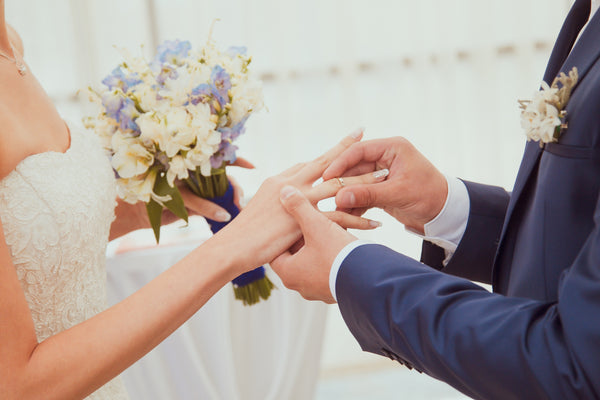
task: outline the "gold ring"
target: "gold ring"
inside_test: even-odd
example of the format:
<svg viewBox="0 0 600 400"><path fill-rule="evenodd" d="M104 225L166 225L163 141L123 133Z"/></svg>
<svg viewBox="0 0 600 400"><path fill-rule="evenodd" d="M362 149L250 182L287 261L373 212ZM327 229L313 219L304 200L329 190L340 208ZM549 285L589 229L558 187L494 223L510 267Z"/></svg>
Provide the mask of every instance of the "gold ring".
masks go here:
<svg viewBox="0 0 600 400"><path fill-rule="evenodd" d="M339 177L337 178L335 179L337 179L340 186L340 187L344 187L345 185L343 178Z"/></svg>

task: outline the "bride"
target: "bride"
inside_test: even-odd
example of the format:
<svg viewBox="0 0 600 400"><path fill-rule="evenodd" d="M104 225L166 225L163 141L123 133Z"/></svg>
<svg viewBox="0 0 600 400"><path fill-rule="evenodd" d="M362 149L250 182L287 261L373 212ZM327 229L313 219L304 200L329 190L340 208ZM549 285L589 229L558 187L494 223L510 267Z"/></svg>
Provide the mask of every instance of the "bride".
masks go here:
<svg viewBox="0 0 600 400"><path fill-rule="evenodd" d="M360 131L344 139L335 147L314 161L296 166L266 181L241 214L222 230L140 290L118 304L107 309L105 290L105 247L109 239L147 225L143 206L115 202L114 176L109 162L94 135L78 126L64 122L22 59L23 49L19 36L5 23L4 0L0 0L0 106L0 306L0 398L5 399L112 399L127 399L125 389L116 376L158 344L195 313L218 290L238 275L271 261L299 240L301 234L294 221L280 206L279 191L284 185L291 184L303 190L314 203L337 192L342 181L332 180L313 187L313 183L334 158L363 135ZM375 225L364 219L334 211L329 217L344 227L368 229ZM214 216L220 208L185 192L191 213ZM347 184L374 182L377 178L366 176L344 179Z"/></svg>

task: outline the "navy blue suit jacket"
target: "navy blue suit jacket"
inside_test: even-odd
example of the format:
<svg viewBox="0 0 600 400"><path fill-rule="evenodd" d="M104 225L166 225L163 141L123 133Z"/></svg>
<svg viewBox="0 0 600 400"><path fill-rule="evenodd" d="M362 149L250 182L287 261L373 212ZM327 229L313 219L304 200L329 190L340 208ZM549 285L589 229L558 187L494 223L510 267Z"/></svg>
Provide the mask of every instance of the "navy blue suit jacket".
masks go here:
<svg viewBox="0 0 600 400"><path fill-rule="evenodd" d="M421 260L428 266L378 245L364 245L351 252L340 268L336 285L339 306L347 325L364 350L389 357L448 383L471 397L490 399L577 399L600 398L600 64L600 12L596 14L566 60L552 57L544 79L551 82L558 72L578 67L580 79L567 106L568 127L557 142L541 148L538 143L528 142L512 195L500 188L466 182L471 206L465 234L449 264L442 268L443 250L425 242ZM495 293L489 293L468 280L492 283Z"/></svg>

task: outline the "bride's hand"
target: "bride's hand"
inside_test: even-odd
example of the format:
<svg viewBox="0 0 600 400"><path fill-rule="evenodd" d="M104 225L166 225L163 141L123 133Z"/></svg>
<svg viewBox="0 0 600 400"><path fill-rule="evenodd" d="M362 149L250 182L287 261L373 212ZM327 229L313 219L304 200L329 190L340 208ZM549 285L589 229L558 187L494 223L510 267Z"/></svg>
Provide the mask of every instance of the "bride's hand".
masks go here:
<svg viewBox="0 0 600 400"><path fill-rule="evenodd" d="M201 216L216 221L223 222L227 222L231 219L231 215L223 208L211 201L200 197L194 194L184 182L180 181L178 183L180 192L187 209L190 216L195 215ZM243 197L243 191L241 187L232 176L227 176L234 190L234 204L241 210L241 200ZM238 157L236 161L230 165L248 169L255 169L254 165L242 157ZM163 224L167 224L176 221L178 218L171 213L166 211L163 215Z"/></svg>
<svg viewBox="0 0 600 400"><path fill-rule="evenodd" d="M151 228L146 209L145 203L139 202L135 204L130 204L118 198L115 211L116 219L111 226L110 239L111 241L132 231L140 229L147 229ZM231 216L226 210L209 200L201 198L194 194L183 181L178 181L177 183L189 216L196 215L222 222L226 222L230 220ZM241 209L240 201L243 196L243 192L236 180L229 176L229 178L234 190L234 203ZM180 219L168 210L164 208L161 223L161 225L167 225ZM254 165L242 157L238 157L238 159L231 165L243 168L253 169Z"/></svg>
<svg viewBox="0 0 600 400"><path fill-rule="evenodd" d="M333 197L342 186L337 178L313 187L313 184L336 157L348 147L362 138L362 130L343 139L340 143L324 154L311 162L296 165L280 174L267 179L239 216L209 240L207 244L221 248L233 258L232 262L236 272L241 273L255 268L271 261L289 248L301 238L301 233L295 221L283 208L279 200L279 192L283 186L292 185L302 191L314 205L324 198ZM346 227L359 228L372 228L376 225L360 217L338 212L329 213L332 218ZM368 174L360 177L344 178L344 185L378 181L386 178Z"/></svg>

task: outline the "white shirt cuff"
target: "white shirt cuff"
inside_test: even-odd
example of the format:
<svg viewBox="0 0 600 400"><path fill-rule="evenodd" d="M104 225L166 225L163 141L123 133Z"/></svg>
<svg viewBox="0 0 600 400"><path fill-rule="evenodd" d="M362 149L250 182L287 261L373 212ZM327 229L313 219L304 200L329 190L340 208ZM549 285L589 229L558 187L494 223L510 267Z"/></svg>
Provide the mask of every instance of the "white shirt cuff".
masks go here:
<svg viewBox="0 0 600 400"><path fill-rule="evenodd" d="M423 239L433 243L437 245L445 250L446 258L444 265L448 262L461 240L466 229L470 207L470 202L468 192L464 183L457 178L446 176L448 187L448 195L443 208L437 216L431 221L424 225L424 236L408 228L408 231L417 235Z"/></svg>
<svg viewBox="0 0 600 400"><path fill-rule="evenodd" d="M356 240L346 245L341 251L340 251L336 257L333 262L330 270L329 281L330 290L333 297L337 303L337 298L335 289L336 287L337 276L341 265L347 256L355 249L360 246L373 243L365 240Z"/></svg>

